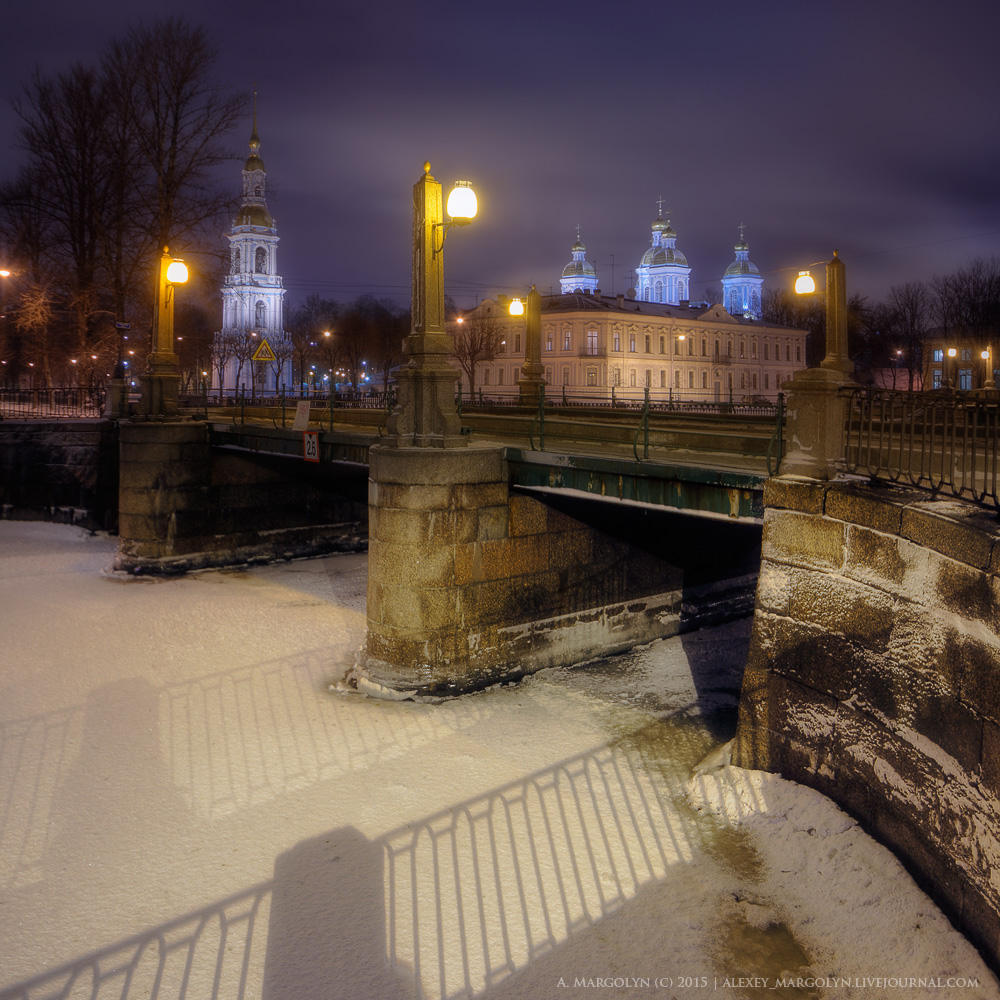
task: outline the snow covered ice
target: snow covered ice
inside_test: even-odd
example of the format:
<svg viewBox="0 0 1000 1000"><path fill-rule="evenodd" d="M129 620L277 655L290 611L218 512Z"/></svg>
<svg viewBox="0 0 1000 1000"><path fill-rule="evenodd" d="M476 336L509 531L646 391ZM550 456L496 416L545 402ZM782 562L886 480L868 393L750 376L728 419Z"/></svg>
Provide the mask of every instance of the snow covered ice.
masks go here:
<svg viewBox="0 0 1000 1000"><path fill-rule="evenodd" d="M757 997L1000 997L986 965L889 854L822 796L771 775L697 764L731 737L747 622L706 630L569 670L545 671L522 683L435 705L379 701L329 690L347 672L365 635L366 558L351 555L163 580L126 578L110 572L115 540L63 525L0 522L0 997L342 998Z"/></svg>

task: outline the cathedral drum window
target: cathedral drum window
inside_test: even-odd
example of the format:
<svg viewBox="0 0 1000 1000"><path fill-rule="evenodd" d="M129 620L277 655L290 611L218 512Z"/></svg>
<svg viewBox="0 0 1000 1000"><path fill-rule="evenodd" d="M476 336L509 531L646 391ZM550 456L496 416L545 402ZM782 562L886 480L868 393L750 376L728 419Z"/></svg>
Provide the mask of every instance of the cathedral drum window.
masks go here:
<svg viewBox="0 0 1000 1000"><path fill-rule="evenodd" d="M236 274L240 273L241 255L239 247L234 247L232 251L231 260L231 273Z"/></svg>
<svg viewBox="0 0 1000 1000"><path fill-rule="evenodd" d="M254 269L256 273L266 273L267 261L267 255L266 250L262 247L257 247L255 251L255 265Z"/></svg>

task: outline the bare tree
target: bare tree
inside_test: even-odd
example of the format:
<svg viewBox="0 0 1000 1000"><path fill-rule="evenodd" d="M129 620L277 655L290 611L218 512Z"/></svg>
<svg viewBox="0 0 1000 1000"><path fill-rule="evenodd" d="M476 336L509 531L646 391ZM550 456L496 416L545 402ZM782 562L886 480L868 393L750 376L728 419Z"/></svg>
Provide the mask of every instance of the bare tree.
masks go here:
<svg viewBox="0 0 1000 1000"><path fill-rule="evenodd" d="M927 285L920 281L891 286L888 302L892 314L892 330L897 356L907 372L907 389L913 391L917 382L918 372L922 374L924 361L928 351L928 338L931 314L931 298ZM921 386L924 380L920 377Z"/></svg>
<svg viewBox="0 0 1000 1000"><path fill-rule="evenodd" d="M18 330L25 335L29 347L39 360L39 372L47 388L53 385L52 372L54 349L52 322L53 316L52 303L45 289L38 285L32 285L22 294L16 323Z"/></svg>
<svg viewBox="0 0 1000 1000"><path fill-rule="evenodd" d="M48 251L64 286L64 296L75 317L73 352L82 352L88 349L88 328L92 311L96 308L99 259L98 218L103 205L106 173L95 138L103 128L107 107L105 87L97 72L78 63L51 79L36 73L12 104L20 120L19 145L28 152L38 204L48 223Z"/></svg>
<svg viewBox="0 0 1000 1000"><path fill-rule="evenodd" d="M122 120L122 128L142 170L138 180L140 202L148 206L147 229L152 254L174 241L185 242L208 222L215 220L232 202L214 183L215 167L234 158L224 142L246 111L246 97L224 89L209 76L218 54L204 30L174 16L132 26L121 40L113 40L102 63L107 79L112 106Z"/></svg>
<svg viewBox="0 0 1000 1000"><path fill-rule="evenodd" d="M476 313L456 324L454 356L468 379L470 398L474 398L476 368L478 364L493 361L499 354L504 338L504 328L497 318L489 314Z"/></svg>
<svg viewBox="0 0 1000 1000"><path fill-rule="evenodd" d="M1000 331L1000 257L977 257L947 277L936 277L932 283L938 320L945 336L954 340L956 345L968 350L973 358L987 348L996 368L996 349Z"/></svg>

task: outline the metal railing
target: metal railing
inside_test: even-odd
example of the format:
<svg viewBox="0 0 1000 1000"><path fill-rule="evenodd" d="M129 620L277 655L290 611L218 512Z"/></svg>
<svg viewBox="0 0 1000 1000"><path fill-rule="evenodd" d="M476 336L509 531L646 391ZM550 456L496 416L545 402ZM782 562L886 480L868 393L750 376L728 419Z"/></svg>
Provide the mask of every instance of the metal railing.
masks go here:
<svg viewBox="0 0 1000 1000"><path fill-rule="evenodd" d="M717 401L685 395L686 390L650 389L648 403L651 412L674 412L700 414L729 414L773 417L777 411L777 404L763 397L748 396ZM548 407L579 407L642 411L647 407L646 389L614 387L588 392L568 392L564 389L547 386L545 399ZM468 410L477 406L500 407L515 407L524 405L518 389L478 388L472 400L466 394L462 400L462 407Z"/></svg>
<svg viewBox="0 0 1000 1000"><path fill-rule="evenodd" d="M1000 441L1000 406L997 401L964 394L911 393L885 390L857 389L849 393L844 462L847 472L866 474L871 480L908 485L975 502L999 511L997 455Z"/></svg>
<svg viewBox="0 0 1000 1000"><path fill-rule="evenodd" d="M0 389L0 417L12 419L86 418L100 418L104 411L106 389L102 387L53 387L30 389Z"/></svg>

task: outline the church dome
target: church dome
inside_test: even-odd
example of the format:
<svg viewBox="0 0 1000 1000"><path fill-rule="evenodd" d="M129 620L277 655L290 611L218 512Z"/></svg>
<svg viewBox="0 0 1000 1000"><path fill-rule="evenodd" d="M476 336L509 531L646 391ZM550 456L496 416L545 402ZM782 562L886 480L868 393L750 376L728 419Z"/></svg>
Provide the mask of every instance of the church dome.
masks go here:
<svg viewBox="0 0 1000 1000"><path fill-rule="evenodd" d="M265 169L263 162L259 155L253 152L247 159L243 169L246 171L264 171Z"/></svg>
<svg viewBox="0 0 1000 1000"><path fill-rule="evenodd" d="M267 228L273 228L273 218L265 206L254 204L245 204L239 209L234 225L239 226L255 226Z"/></svg>
<svg viewBox="0 0 1000 1000"><path fill-rule="evenodd" d="M727 268L723 277L733 277L747 275L760 276L759 269L747 258L748 250L748 246L745 241L741 240L734 248L737 254L737 259L732 262Z"/></svg>
<svg viewBox="0 0 1000 1000"><path fill-rule="evenodd" d="M688 263L685 255L675 248L661 245L648 248L642 257L640 267L662 266L669 264L674 264L687 267Z"/></svg>
<svg viewBox="0 0 1000 1000"><path fill-rule="evenodd" d="M572 261L564 267L562 274L563 277L572 277L583 276L596 277L596 271L593 265L588 261Z"/></svg>

